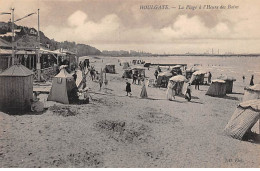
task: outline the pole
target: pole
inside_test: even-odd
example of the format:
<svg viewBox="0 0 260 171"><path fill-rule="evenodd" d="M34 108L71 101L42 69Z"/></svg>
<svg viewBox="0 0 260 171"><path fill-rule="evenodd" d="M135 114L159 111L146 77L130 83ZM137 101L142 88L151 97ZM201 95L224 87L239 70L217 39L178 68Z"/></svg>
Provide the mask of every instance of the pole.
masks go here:
<svg viewBox="0 0 260 171"><path fill-rule="evenodd" d="M38 9L38 33L37 40L38 38L37 45L38 43L37 56L37 67L36 65L37 73L37 80L40 81L41 81L41 70L40 55L40 51L39 53L40 49L40 20L39 13L40 9Z"/></svg>
<svg viewBox="0 0 260 171"><path fill-rule="evenodd" d="M12 28L12 52L11 65L14 65L14 60L15 56L14 49L14 8L10 9L12 10L12 24L11 22L12 26L11 25Z"/></svg>

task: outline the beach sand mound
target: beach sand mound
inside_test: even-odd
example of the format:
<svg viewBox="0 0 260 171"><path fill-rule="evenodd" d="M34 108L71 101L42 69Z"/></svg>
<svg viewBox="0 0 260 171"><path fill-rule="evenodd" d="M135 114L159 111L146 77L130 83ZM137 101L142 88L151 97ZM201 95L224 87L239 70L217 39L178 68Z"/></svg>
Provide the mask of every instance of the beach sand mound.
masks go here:
<svg viewBox="0 0 260 171"><path fill-rule="evenodd" d="M123 106L123 102L121 102L115 99L117 98L113 97L110 97L110 99L104 96L102 97L94 98L92 99L95 104L97 104L107 106L114 106L119 107Z"/></svg>
<svg viewBox="0 0 260 171"><path fill-rule="evenodd" d="M49 163L48 161L48 166L53 167L89 167L94 168L101 167L103 166L103 162L99 153L94 153L86 151L87 152L75 153L71 153L62 157L57 158L59 159L52 159Z"/></svg>
<svg viewBox="0 0 260 171"><path fill-rule="evenodd" d="M151 131L149 127L145 125L137 123L132 122L128 124L126 122L122 121L105 120L101 120L95 124L95 126L99 131L104 133L111 138L117 141L117 142L130 143L140 143L147 142L150 136L150 131Z"/></svg>
<svg viewBox="0 0 260 171"><path fill-rule="evenodd" d="M53 114L60 116L66 117L71 116L75 116L79 113L78 112L76 108L75 109L71 106L53 105L55 106L52 106L48 109L53 112Z"/></svg>
<svg viewBox="0 0 260 171"><path fill-rule="evenodd" d="M170 123L174 124L181 121L181 120L175 117L171 116L167 114L156 111L153 109L149 111L141 114L137 115L137 118L144 121L149 123L164 124Z"/></svg>

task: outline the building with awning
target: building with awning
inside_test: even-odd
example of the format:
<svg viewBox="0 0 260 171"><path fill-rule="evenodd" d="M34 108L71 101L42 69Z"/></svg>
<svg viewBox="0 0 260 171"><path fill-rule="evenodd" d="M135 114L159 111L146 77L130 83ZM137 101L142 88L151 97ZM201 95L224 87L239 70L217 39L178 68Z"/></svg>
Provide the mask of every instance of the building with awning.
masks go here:
<svg viewBox="0 0 260 171"><path fill-rule="evenodd" d="M12 50L9 49L12 49L11 43L8 42L0 38L0 73L4 70L8 68L8 62L10 63L11 60Z"/></svg>

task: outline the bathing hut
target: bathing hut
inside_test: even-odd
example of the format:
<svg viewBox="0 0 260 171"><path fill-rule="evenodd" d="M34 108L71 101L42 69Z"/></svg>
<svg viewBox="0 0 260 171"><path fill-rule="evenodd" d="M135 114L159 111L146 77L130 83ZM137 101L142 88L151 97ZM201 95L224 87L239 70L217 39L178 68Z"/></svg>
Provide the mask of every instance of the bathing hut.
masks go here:
<svg viewBox="0 0 260 171"><path fill-rule="evenodd" d="M195 71L192 75L190 80L191 84L194 84L195 80L198 79L200 84L202 84L200 85L204 84L204 77L207 72L202 70L197 70L199 71Z"/></svg>
<svg viewBox="0 0 260 171"><path fill-rule="evenodd" d="M237 80L236 79L232 77L228 76L224 75L226 76L222 75L216 79L219 79L224 80L226 83L226 92L227 94L232 93L233 86L233 82Z"/></svg>
<svg viewBox="0 0 260 171"><path fill-rule="evenodd" d="M171 73L174 75L182 75L182 69L181 71L182 66L180 65L176 65L171 68Z"/></svg>
<svg viewBox="0 0 260 171"><path fill-rule="evenodd" d="M244 102L240 103L235 111L232 116L230 120L226 126L224 130L225 134L233 138L237 139L242 140L243 136L248 132L250 132L253 127L259 119L260 117L260 100L258 99L256 100L251 100Z"/></svg>
<svg viewBox="0 0 260 171"><path fill-rule="evenodd" d="M1 87L0 96L0 108L2 111L11 112L17 112L29 110L31 106L31 101L33 98L33 72L29 70L29 69L22 65L14 65L4 71L0 74L0 89Z"/></svg>
<svg viewBox="0 0 260 171"><path fill-rule="evenodd" d="M72 101L75 94L73 94L73 90L77 89L77 87L74 78L66 71L64 67L63 67L57 75L53 78L51 90L49 95L47 99L49 101L54 101L59 102L64 104L68 104Z"/></svg>
<svg viewBox="0 0 260 171"><path fill-rule="evenodd" d="M130 69L125 69L123 74L122 77L123 78L132 78L132 69L128 68Z"/></svg>
<svg viewBox="0 0 260 171"><path fill-rule="evenodd" d="M176 91L176 95L182 94L182 91L184 83L185 82L189 81L182 75L176 75L178 76L174 76L169 79L170 81L174 81L172 82L178 86L175 87L177 87Z"/></svg>
<svg viewBox="0 0 260 171"><path fill-rule="evenodd" d="M146 63L145 62L144 67L148 67L148 69L151 65L151 63Z"/></svg>
<svg viewBox="0 0 260 171"><path fill-rule="evenodd" d="M173 76L172 73L168 72L161 72L163 73L159 73L158 76L157 81L156 79L157 85L158 87L162 87L166 88L168 83L169 79Z"/></svg>
<svg viewBox="0 0 260 171"><path fill-rule="evenodd" d="M217 80L212 80L212 82L206 94L206 95L213 96L225 96L226 94L226 84L224 80L215 79Z"/></svg>
<svg viewBox="0 0 260 171"><path fill-rule="evenodd" d="M108 65L107 63L104 69L106 73L115 73L115 65L113 64L108 63Z"/></svg>
<svg viewBox="0 0 260 171"><path fill-rule="evenodd" d="M123 65L123 69L126 69L130 67L130 66L129 62L123 62L122 65Z"/></svg>
<svg viewBox="0 0 260 171"><path fill-rule="evenodd" d="M145 76L145 68L140 66L138 66L132 69L133 73L138 73L138 75L141 74L144 78Z"/></svg>
<svg viewBox="0 0 260 171"><path fill-rule="evenodd" d="M243 97L243 101L253 100L256 99L260 99L260 84L256 84L253 86L247 87L245 88L245 92Z"/></svg>

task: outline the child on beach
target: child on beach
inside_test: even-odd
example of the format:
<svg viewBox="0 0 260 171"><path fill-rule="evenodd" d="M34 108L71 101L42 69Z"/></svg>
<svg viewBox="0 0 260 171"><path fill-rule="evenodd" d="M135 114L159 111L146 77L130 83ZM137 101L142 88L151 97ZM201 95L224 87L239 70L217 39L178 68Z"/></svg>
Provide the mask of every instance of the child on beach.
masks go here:
<svg viewBox="0 0 260 171"><path fill-rule="evenodd" d="M186 89L185 100L186 98L189 102L191 99L191 83L188 83L187 90Z"/></svg>
<svg viewBox="0 0 260 171"><path fill-rule="evenodd" d="M127 80L126 85L126 89L127 95L126 95L127 97L129 93L131 97L132 94L131 91L131 85Z"/></svg>

